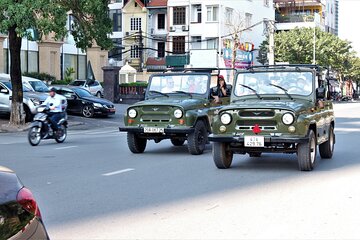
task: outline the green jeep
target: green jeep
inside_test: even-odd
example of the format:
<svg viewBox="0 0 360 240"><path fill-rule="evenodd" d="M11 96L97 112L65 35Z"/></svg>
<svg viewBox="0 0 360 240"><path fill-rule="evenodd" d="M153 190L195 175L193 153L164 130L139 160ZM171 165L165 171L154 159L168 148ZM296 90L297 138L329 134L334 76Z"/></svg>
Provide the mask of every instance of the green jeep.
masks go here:
<svg viewBox="0 0 360 240"><path fill-rule="evenodd" d="M127 132L127 140L130 151L134 153L143 153L146 147L147 140L153 140L157 143L164 139L170 139L173 146L182 146L187 139L188 151L194 155L202 154L208 141L208 135L211 131L210 125L211 117L215 109L222 106L213 102L210 95L210 90L211 73L203 72L175 72L169 73L155 74L150 77L144 101L138 102L128 108L125 114L124 119L125 127L120 127L119 130ZM227 102L231 99L228 97ZM221 102L225 103L226 99Z"/></svg>
<svg viewBox="0 0 360 240"><path fill-rule="evenodd" d="M215 164L219 169L225 169L231 166L234 153L247 154L251 157L260 157L262 153L297 153L298 164L300 171L311 171L314 167L318 145L321 158L332 158L335 141L334 129L335 121L333 106L328 96L328 82L323 79L323 70L315 65L287 65L285 66L263 66L253 67L236 73L230 104L217 111L211 123L213 133L209 135L209 140L213 142L212 153Z"/></svg>

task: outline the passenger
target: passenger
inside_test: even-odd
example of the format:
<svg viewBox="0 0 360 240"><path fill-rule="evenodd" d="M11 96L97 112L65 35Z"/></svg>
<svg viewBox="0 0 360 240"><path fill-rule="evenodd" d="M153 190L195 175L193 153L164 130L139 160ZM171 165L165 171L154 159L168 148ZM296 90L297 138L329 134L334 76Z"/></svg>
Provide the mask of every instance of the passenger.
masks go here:
<svg viewBox="0 0 360 240"><path fill-rule="evenodd" d="M222 75L219 75L218 78L218 82L217 87L213 90L212 95L212 96L214 99L215 103L221 103L221 98L225 97L229 97L231 93L229 87L228 89L224 78Z"/></svg>
<svg viewBox="0 0 360 240"><path fill-rule="evenodd" d="M162 92L165 93L170 93L174 91L175 91L174 86L174 81L171 76L167 76L166 79L166 85L163 89L162 87Z"/></svg>

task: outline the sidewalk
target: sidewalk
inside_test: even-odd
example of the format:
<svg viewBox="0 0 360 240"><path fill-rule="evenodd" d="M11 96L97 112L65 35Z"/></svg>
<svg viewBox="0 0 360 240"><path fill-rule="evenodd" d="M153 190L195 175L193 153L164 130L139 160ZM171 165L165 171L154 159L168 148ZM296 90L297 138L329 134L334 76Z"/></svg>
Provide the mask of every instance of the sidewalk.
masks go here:
<svg viewBox="0 0 360 240"><path fill-rule="evenodd" d="M19 126L14 126L9 124L9 116L0 115L0 133L13 132L19 132L26 131L30 128L30 123L26 123L25 125L18 127ZM68 121L68 127L71 127L83 125L87 124L85 123L86 119L81 117L77 117L75 121L73 117L72 119L72 115L67 115L71 118L71 121ZM119 115L119 117L122 121L125 112L126 110L129 105L125 104L115 104L116 110L116 115Z"/></svg>

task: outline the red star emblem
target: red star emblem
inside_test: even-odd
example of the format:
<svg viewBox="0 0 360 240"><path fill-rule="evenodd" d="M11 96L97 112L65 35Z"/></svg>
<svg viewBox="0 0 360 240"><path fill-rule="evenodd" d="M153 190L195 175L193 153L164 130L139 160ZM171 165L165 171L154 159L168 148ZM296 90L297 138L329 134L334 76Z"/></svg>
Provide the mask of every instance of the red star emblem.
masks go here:
<svg viewBox="0 0 360 240"><path fill-rule="evenodd" d="M258 124L255 124L253 128L252 129L252 130L254 134L258 134L261 133L262 130L261 129Z"/></svg>

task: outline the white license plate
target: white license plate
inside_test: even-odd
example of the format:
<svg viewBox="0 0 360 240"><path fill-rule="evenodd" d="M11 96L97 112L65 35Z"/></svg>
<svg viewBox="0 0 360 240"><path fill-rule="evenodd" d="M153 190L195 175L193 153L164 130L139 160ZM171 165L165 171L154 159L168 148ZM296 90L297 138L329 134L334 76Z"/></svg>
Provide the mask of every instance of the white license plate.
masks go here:
<svg viewBox="0 0 360 240"><path fill-rule="evenodd" d="M164 133L164 128L150 127L144 127L144 133Z"/></svg>
<svg viewBox="0 0 360 240"><path fill-rule="evenodd" d="M264 136L245 136L244 139L244 143L245 147L264 147Z"/></svg>

